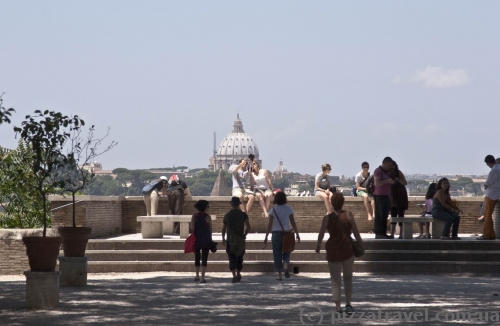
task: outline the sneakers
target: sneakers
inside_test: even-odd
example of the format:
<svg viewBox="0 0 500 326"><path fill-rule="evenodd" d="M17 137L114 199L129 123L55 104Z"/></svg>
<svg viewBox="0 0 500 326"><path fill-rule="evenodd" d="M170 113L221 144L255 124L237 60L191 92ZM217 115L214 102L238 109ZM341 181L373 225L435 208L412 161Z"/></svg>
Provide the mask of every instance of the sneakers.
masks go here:
<svg viewBox="0 0 500 326"><path fill-rule="evenodd" d="M345 310L347 314L351 314L354 313L354 310L352 306L350 305L346 305L345 308Z"/></svg>
<svg viewBox="0 0 500 326"><path fill-rule="evenodd" d="M286 269L284 270L285 278L290 278L290 274L288 270Z"/></svg>
<svg viewBox="0 0 500 326"><path fill-rule="evenodd" d="M234 278L233 276L231 283L237 283L238 282L238 278L235 276Z"/></svg>
<svg viewBox="0 0 500 326"><path fill-rule="evenodd" d="M426 235L425 234L421 234L416 237L414 238L417 239L425 239L426 237Z"/></svg>
<svg viewBox="0 0 500 326"><path fill-rule="evenodd" d="M441 236L441 240L450 240L452 239L448 236Z"/></svg>
<svg viewBox="0 0 500 326"><path fill-rule="evenodd" d="M235 277L237 278L237 282L240 282L242 278L241 274L239 274Z"/></svg>

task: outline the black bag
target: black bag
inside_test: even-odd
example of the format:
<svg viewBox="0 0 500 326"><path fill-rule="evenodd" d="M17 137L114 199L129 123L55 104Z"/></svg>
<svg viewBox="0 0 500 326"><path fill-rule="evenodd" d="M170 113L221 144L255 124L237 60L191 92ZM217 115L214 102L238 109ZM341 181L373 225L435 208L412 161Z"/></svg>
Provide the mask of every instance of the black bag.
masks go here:
<svg viewBox="0 0 500 326"><path fill-rule="evenodd" d="M210 247L210 251L213 253L217 252L217 245L219 244L213 241L210 241L209 245Z"/></svg>
<svg viewBox="0 0 500 326"><path fill-rule="evenodd" d="M367 194L370 196L373 196L375 189L374 179L373 175L370 175L368 178L368 179L366 187Z"/></svg>

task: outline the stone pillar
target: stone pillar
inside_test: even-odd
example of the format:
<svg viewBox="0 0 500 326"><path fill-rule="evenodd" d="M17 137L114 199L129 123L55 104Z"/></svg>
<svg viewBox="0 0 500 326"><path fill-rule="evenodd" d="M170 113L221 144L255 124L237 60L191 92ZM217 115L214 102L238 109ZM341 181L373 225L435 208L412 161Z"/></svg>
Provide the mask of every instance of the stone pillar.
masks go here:
<svg viewBox="0 0 500 326"><path fill-rule="evenodd" d="M87 286L87 275L88 257L71 257L59 256L58 258L59 262L59 271L61 272L60 283L60 287L82 287Z"/></svg>
<svg viewBox="0 0 500 326"><path fill-rule="evenodd" d="M174 222L168 221L164 221L163 224L163 234L166 235L172 235L174 230L173 223L174 225Z"/></svg>
<svg viewBox="0 0 500 326"><path fill-rule="evenodd" d="M58 307L59 303L59 282L60 272L35 272L27 271L23 273L26 277L26 307L29 309L45 309Z"/></svg>
<svg viewBox="0 0 500 326"><path fill-rule="evenodd" d="M495 235L496 233L497 237L498 239L500 235L500 202L497 202L497 204L495 206L492 216L494 227Z"/></svg>

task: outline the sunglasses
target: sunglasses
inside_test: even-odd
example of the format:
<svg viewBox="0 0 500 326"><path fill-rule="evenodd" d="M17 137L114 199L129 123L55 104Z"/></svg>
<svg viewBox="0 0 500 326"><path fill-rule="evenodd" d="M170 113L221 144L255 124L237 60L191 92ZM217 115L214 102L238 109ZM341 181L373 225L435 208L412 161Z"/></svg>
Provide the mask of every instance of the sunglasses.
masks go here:
<svg viewBox="0 0 500 326"><path fill-rule="evenodd" d="M364 166L361 168L366 169L370 168L368 167L370 166Z"/></svg>

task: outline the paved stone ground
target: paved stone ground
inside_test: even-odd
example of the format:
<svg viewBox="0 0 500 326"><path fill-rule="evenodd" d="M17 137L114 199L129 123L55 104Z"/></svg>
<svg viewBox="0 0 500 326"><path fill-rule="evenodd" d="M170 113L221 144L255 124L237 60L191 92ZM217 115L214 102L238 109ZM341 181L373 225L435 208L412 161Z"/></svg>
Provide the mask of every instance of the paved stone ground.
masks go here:
<svg viewBox="0 0 500 326"><path fill-rule="evenodd" d="M244 274L241 283L231 285L229 273L207 273L207 285L193 282L194 275L186 273L163 273L99 274L89 274L89 286L85 288L60 288L60 307L52 310L26 310L25 305L25 276L0 276L0 325L220 325L332 325L331 315L332 311L331 287L328 274L297 274L279 283L274 274ZM353 305L357 311L355 318L361 317L360 312L366 313L362 319L352 320L334 320L335 324L368 325L412 325L416 324L443 325L459 322L464 325L499 325L500 321L491 321L500 311L500 277L477 277L438 275L380 275L356 274L354 278L354 288ZM457 312L470 312L472 317L478 317L481 312L484 320L486 311L490 312L487 321L458 321ZM421 312L423 316L415 315L419 319L423 318L427 308L429 322L416 322L414 313ZM412 316L410 321L398 320L397 313L401 313L401 317ZM366 317L377 318L380 308L382 320L371 320ZM441 321L430 321L439 312ZM324 313L324 319L320 320L319 306ZM445 322L447 316L451 321Z"/></svg>

